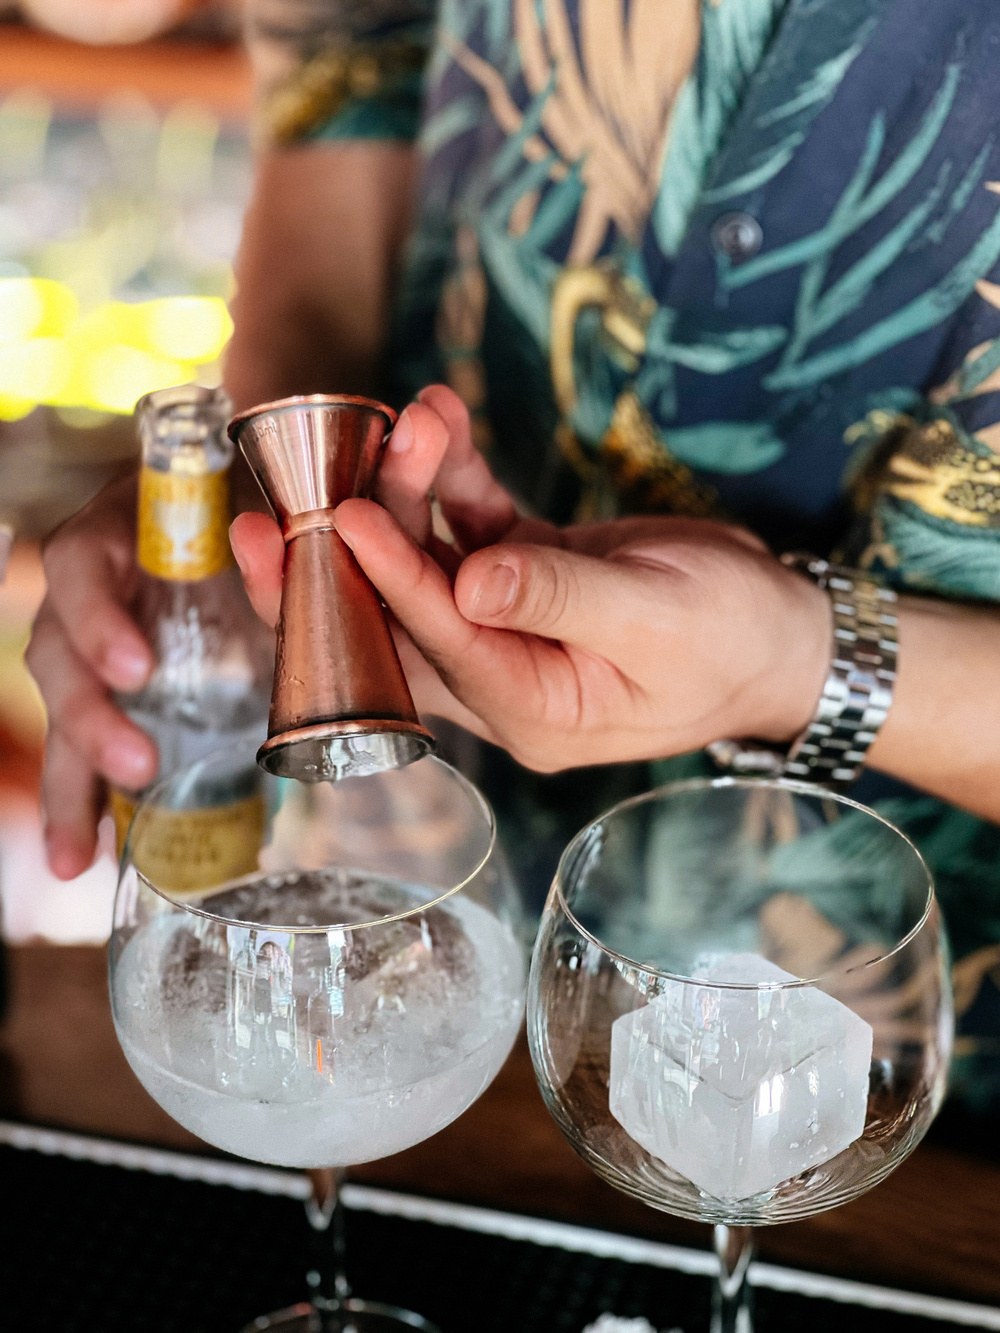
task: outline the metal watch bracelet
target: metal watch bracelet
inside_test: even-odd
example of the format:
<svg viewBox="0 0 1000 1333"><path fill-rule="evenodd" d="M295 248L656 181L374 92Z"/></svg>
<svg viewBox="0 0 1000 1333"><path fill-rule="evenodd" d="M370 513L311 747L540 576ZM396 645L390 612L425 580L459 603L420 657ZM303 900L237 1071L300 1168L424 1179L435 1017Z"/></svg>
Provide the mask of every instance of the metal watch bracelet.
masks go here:
<svg viewBox="0 0 1000 1333"><path fill-rule="evenodd" d="M861 571L843 568L808 554L792 553L781 556L783 564L807 575L830 596L833 613L833 657L814 718L783 754L759 743L724 740L710 745L707 749L716 763L737 773L792 777L842 791L857 779L865 763L867 753L887 715L893 696L897 658L897 595Z"/></svg>

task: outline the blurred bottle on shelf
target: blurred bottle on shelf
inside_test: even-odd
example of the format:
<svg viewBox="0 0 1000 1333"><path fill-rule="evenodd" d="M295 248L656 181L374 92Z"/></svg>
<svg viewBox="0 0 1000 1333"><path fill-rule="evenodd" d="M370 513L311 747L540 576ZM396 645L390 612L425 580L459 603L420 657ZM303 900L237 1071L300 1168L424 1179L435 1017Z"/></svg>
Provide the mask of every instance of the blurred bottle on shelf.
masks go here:
<svg viewBox="0 0 1000 1333"><path fill-rule="evenodd" d="M229 470L234 450L224 431L231 407L223 391L190 385L153 392L139 401L136 412L142 450L138 511L138 584L132 614L152 647L156 664L150 680L139 693L119 696L120 707L157 743L160 777L237 741L247 745L265 738L273 667L273 636L255 615L245 593L229 544ZM156 811L157 827L163 835L146 843L157 864L146 867L153 878L174 892L187 893L255 869L264 816L258 768L244 760L209 788L193 790L185 808ZM112 789L111 804L120 855L139 793Z"/></svg>

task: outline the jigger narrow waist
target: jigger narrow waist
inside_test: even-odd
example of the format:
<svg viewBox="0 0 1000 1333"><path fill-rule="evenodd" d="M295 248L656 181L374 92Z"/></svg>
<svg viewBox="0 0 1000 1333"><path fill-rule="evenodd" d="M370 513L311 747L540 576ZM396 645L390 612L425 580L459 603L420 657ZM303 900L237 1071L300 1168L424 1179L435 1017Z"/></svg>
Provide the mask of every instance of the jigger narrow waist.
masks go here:
<svg viewBox="0 0 1000 1333"><path fill-rule="evenodd" d="M286 544L294 538L301 536L309 532L329 530L336 530L335 513L334 508L327 508L310 510L290 516L286 521L282 529L284 540Z"/></svg>

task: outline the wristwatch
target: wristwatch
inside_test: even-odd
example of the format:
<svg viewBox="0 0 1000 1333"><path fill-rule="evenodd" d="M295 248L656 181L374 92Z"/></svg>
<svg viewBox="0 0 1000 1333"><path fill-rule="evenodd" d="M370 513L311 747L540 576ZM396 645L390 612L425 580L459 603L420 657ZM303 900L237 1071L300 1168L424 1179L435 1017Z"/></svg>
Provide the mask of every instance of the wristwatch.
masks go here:
<svg viewBox="0 0 1000 1333"><path fill-rule="evenodd" d="M720 740L706 747L717 765L740 774L791 777L841 791L852 785L864 766L866 755L891 707L897 662L897 594L863 572L843 568L808 554L792 553L781 556L782 563L808 576L831 597L834 629L832 660L814 718L800 735L784 750L754 741Z"/></svg>

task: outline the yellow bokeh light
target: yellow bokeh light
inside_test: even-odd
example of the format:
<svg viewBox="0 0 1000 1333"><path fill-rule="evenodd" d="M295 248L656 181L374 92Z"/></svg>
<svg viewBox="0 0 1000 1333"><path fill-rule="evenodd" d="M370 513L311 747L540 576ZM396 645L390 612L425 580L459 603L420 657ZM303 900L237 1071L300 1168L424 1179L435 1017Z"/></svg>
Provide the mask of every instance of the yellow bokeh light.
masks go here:
<svg viewBox="0 0 1000 1333"><path fill-rule="evenodd" d="M140 350L149 350L145 336L145 303L129 303L113 301L100 305L85 315L74 328L72 336L78 347L91 349L96 352L101 348L121 344L134 347Z"/></svg>
<svg viewBox="0 0 1000 1333"><path fill-rule="evenodd" d="M50 401L60 395L71 373L72 360L69 348L63 339L51 338L36 338L4 346L0 355L0 393L11 398L31 399L35 402Z"/></svg>
<svg viewBox="0 0 1000 1333"><path fill-rule="evenodd" d="M7 422L17 421L27 416L37 405L33 400L0 393L0 421Z"/></svg>
<svg viewBox="0 0 1000 1333"><path fill-rule="evenodd" d="M42 301L34 282L27 278L0 278L0 345L32 337L42 318Z"/></svg>
<svg viewBox="0 0 1000 1333"><path fill-rule="evenodd" d="M46 279L0 278L0 420L17 420L41 402L59 408L81 407L104 412L129 413L143 393L192 380L201 368L217 362L232 332L232 322L224 302L217 297L179 296L140 302L106 301L81 317L76 296L67 284Z"/></svg>
<svg viewBox="0 0 1000 1333"><path fill-rule="evenodd" d="M143 308L146 318L146 333L150 350L172 358L200 363L215 361L221 353L232 332L232 320L224 302L216 297L179 296L165 298L146 303Z"/></svg>
<svg viewBox="0 0 1000 1333"><path fill-rule="evenodd" d="M34 337L62 337L74 326L79 317L79 303L72 289L64 283L46 279L31 279L41 302L41 317L34 331Z"/></svg>
<svg viewBox="0 0 1000 1333"><path fill-rule="evenodd" d="M47 279L25 278L0 278L0 344L36 337L59 337L69 330L78 317L78 302L72 290L64 284Z"/></svg>
<svg viewBox="0 0 1000 1333"><path fill-rule="evenodd" d="M85 396L79 405L121 413L130 413L139 397L148 392L182 383L190 378L188 368L180 362L157 357L123 344L112 344L97 351L89 360L83 378Z"/></svg>

